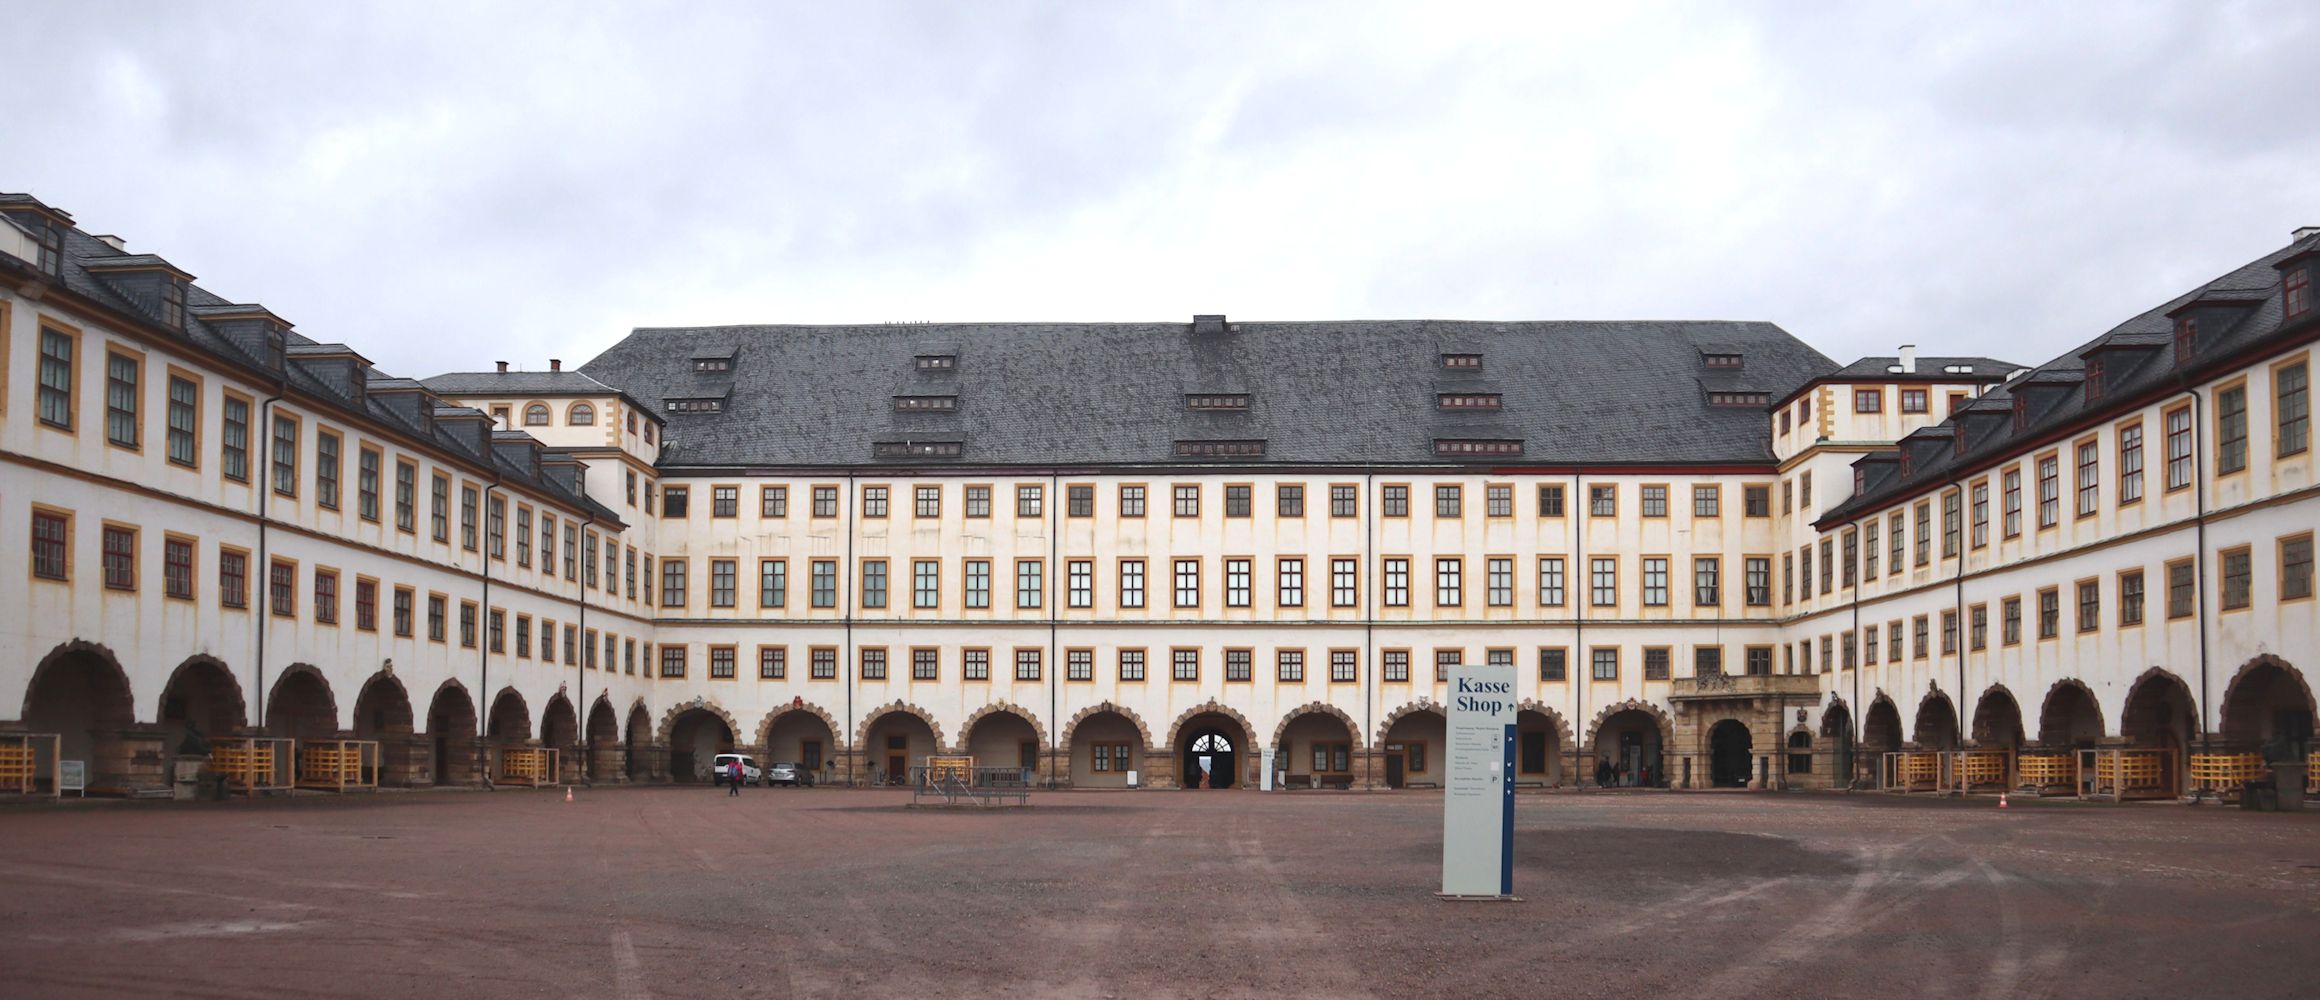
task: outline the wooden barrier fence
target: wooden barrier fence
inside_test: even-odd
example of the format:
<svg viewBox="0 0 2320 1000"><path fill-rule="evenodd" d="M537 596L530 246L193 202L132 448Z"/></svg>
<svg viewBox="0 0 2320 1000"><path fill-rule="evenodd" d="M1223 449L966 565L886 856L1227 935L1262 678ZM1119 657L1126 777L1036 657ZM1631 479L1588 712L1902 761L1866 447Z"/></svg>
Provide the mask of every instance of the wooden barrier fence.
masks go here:
<svg viewBox="0 0 2320 1000"><path fill-rule="evenodd" d="M238 738L216 738L211 741L210 767L225 776L229 789L252 795L262 791L279 791L293 787L295 780L293 768L295 741L287 738L242 737Z"/></svg>
<svg viewBox="0 0 2320 1000"><path fill-rule="evenodd" d="M2088 751L2094 758L2093 794L2124 800L2174 797L2177 793L2175 786L2175 752L2169 750L2109 749Z"/></svg>
<svg viewBox="0 0 2320 1000"><path fill-rule="evenodd" d="M1882 787L1887 791L1903 793L1940 790L1944 780L1944 753L1929 751L1891 752L1883 754L1883 776Z"/></svg>
<svg viewBox="0 0 2320 1000"><path fill-rule="evenodd" d="M2256 753L2234 753L2230 754L2193 754L2189 759L2190 780L2193 792L2211 793L2226 801L2239 800L2243 783L2259 779L2266 770L2262 756Z"/></svg>
<svg viewBox="0 0 2320 1000"><path fill-rule="evenodd" d="M2053 795L2075 797L2081 794L2081 774L2078 755L2072 752L2054 753L2024 753L2016 762L2019 787L2041 796Z"/></svg>
<svg viewBox="0 0 2320 1000"><path fill-rule="evenodd" d="M496 781L503 784L539 787L555 783L559 775L559 751L555 749L532 747L506 747L498 750L499 766Z"/></svg>
<svg viewBox="0 0 2320 1000"><path fill-rule="evenodd" d="M61 737L56 734L11 733L0 735L0 792L22 795L43 794L59 798L61 791Z"/></svg>
<svg viewBox="0 0 2320 1000"><path fill-rule="evenodd" d="M2014 752L2003 750L1967 750L1955 752L1943 785L1945 790L1969 793L1980 791L2001 791L2012 787Z"/></svg>
<svg viewBox="0 0 2320 1000"><path fill-rule="evenodd" d="M349 790L376 790L381 747L377 741L357 740L318 740L298 745L297 787L329 790L343 793Z"/></svg>
<svg viewBox="0 0 2320 1000"><path fill-rule="evenodd" d="M2320 796L2320 750L2314 750L2307 755L2307 767L2306 792L2308 796Z"/></svg>

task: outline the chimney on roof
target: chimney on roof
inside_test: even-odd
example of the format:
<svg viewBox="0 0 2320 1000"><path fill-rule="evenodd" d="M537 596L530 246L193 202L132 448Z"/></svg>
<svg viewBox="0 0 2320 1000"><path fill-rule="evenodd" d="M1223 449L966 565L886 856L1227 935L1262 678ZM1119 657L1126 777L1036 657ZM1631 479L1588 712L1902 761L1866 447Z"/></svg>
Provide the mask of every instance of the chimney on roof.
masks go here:
<svg viewBox="0 0 2320 1000"><path fill-rule="evenodd" d="M2292 242L2299 241L2316 236L2320 236L2320 226L2304 226L2294 230L2292 234ZM99 237L108 239L107 237Z"/></svg>
<svg viewBox="0 0 2320 1000"><path fill-rule="evenodd" d="M94 238L109 245L116 250L126 253L126 245L124 239L116 235L95 235Z"/></svg>
<svg viewBox="0 0 2320 1000"><path fill-rule="evenodd" d="M561 372L561 359L550 359L549 363L551 372Z"/></svg>
<svg viewBox="0 0 2320 1000"><path fill-rule="evenodd" d="M1905 344L1900 346L1896 372L1905 375L1916 375L1916 349L1914 344Z"/></svg>
<svg viewBox="0 0 2320 1000"><path fill-rule="evenodd" d="M1227 332L1228 328L1225 314L1196 314L1193 318L1193 333L1200 336L1221 335Z"/></svg>
<svg viewBox="0 0 2320 1000"><path fill-rule="evenodd" d="M498 374L504 374L508 373L509 366L509 362L503 360L496 362Z"/></svg>

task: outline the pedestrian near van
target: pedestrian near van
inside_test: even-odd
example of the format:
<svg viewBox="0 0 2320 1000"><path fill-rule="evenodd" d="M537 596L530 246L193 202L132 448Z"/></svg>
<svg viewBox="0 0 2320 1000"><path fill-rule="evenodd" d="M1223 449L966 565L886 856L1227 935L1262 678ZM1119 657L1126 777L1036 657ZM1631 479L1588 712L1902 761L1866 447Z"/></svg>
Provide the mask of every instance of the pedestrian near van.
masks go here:
<svg viewBox="0 0 2320 1000"><path fill-rule="evenodd" d="M744 776L743 766L740 760L734 758L728 765L729 796L738 796Z"/></svg>

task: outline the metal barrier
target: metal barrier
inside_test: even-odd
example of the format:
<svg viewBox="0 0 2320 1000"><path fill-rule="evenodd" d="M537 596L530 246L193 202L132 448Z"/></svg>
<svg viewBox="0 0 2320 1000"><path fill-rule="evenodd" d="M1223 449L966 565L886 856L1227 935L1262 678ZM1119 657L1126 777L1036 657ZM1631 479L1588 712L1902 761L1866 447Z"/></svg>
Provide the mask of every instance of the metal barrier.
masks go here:
<svg viewBox="0 0 2320 1000"><path fill-rule="evenodd" d="M22 795L44 794L54 798L61 796L61 736L57 734L11 733L0 735L0 792Z"/></svg>
<svg viewBox="0 0 2320 1000"><path fill-rule="evenodd" d="M2004 750L1969 750L1954 752L1948 771L1944 776L1944 790L1971 794L1977 791L2001 791L2012 787L2013 752Z"/></svg>
<svg viewBox="0 0 2320 1000"><path fill-rule="evenodd" d="M972 758L929 758L924 764L911 768L910 781L914 806L939 798L943 806L977 807L1027 806L1031 789L1030 770L1023 768L978 768L971 765Z"/></svg>
<svg viewBox="0 0 2320 1000"><path fill-rule="evenodd" d="M2320 750L2314 750L2307 755L2306 790L2307 796L2320 796Z"/></svg>
<svg viewBox="0 0 2320 1000"><path fill-rule="evenodd" d="M2175 752L2170 750L2111 749L2083 751L2082 756L2093 756L2092 794L2123 800L2130 799L2167 798L2176 796L2174 774Z"/></svg>
<svg viewBox="0 0 2320 1000"><path fill-rule="evenodd" d="M2192 792L2214 794L2220 799L2233 802L2240 798L2243 784L2260 779L2266 769L2262 756L2256 753L2236 753L2232 754L2194 754L2188 759Z"/></svg>
<svg viewBox="0 0 2320 1000"><path fill-rule="evenodd" d="M503 784L537 787L553 784L558 780L559 749L533 747L505 747L498 750L499 765L495 782Z"/></svg>
<svg viewBox="0 0 2320 1000"><path fill-rule="evenodd" d="M297 780L294 771L295 741L287 738L261 737L228 737L211 739L210 767L225 777L229 789L254 796L260 792L289 790Z"/></svg>
<svg viewBox="0 0 2320 1000"><path fill-rule="evenodd" d="M296 787L330 790L343 793L349 790L376 790L381 746L377 741L355 740L321 740L302 743L298 747Z"/></svg>
<svg viewBox="0 0 2320 1000"><path fill-rule="evenodd" d="M1943 787L1946 755L1940 752L1922 751L1890 752L1883 754L1881 785L1885 791L1901 793L1937 791Z"/></svg>
<svg viewBox="0 0 2320 1000"><path fill-rule="evenodd" d="M2076 752L2025 753L2016 760L2018 787L2040 796L2059 796L2076 797L2082 794L2080 761Z"/></svg>

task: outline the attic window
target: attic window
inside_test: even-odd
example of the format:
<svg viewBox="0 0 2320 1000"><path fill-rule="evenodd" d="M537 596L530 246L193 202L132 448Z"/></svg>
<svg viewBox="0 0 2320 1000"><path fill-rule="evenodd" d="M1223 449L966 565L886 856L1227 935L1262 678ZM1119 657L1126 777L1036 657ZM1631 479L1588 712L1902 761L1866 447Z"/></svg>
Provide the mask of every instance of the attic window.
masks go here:
<svg viewBox="0 0 2320 1000"><path fill-rule="evenodd" d="M1769 394L1765 392L1712 392L1707 396L1711 406L1762 406L1769 403ZM1782 410L1782 416L1785 421L1788 415L1787 410Z"/></svg>
<svg viewBox="0 0 2320 1000"><path fill-rule="evenodd" d="M893 400L895 412L947 412L957 409L958 397L954 395L921 395L917 396L896 396Z"/></svg>
<svg viewBox="0 0 2320 1000"><path fill-rule="evenodd" d="M1914 463L1912 452L1909 448L1905 447L1898 452L1898 464L1900 477L1905 480L1912 476Z"/></svg>
<svg viewBox="0 0 2320 1000"><path fill-rule="evenodd" d="M2193 318L2186 316L2177 319L2174 332L2174 347L2176 364L2180 365L2187 363L2197 350L2197 324Z"/></svg>
<svg viewBox="0 0 2320 1000"><path fill-rule="evenodd" d="M1711 369L1739 369L1743 367L1743 356L1736 353L1705 353L1703 357L1704 367Z"/></svg>
<svg viewBox="0 0 2320 1000"><path fill-rule="evenodd" d="M1502 406L1502 395L1497 393L1443 393L1438 395L1438 408L1444 410L1499 410Z"/></svg>
<svg viewBox="0 0 2320 1000"><path fill-rule="evenodd" d="M285 363L286 341L286 330L278 324L267 323L264 329L264 338L267 354L267 362L272 370L280 371Z"/></svg>
<svg viewBox="0 0 2320 1000"><path fill-rule="evenodd" d="M2283 279L2283 313L2285 319L2296 319L2311 310L2310 273L2308 267L2300 266L2285 275Z"/></svg>
<svg viewBox="0 0 2320 1000"><path fill-rule="evenodd" d="M2090 403L2100 399L2104 392L2103 377L2103 360L2099 355L2087 359L2084 366L2085 399Z"/></svg>
<svg viewBox="0 0 2320 1000"><path fill-rule="evenodd" d="M668 399L665 404L667 411L674 413L710 413L721 412L724 400L717 398L696 398L694 399Z"/></svg>
<svg viewBox="0 0 2320 1000"><path fill-rule="evenodd" d="M957 364L957 355L947 355L920 355L915 357L915 367L920 370L948 370L955 369Z"/></svg>
<svg viewBox="0 0 2320 1000"><path fill-rule="evenodd" d="M694 358L693 363L693 370L698 373L731 371L732 365L732 360L729 356L724 358Z"/></svg>
<svg viewBox="0 0 2320 1000"><path fill-rule="evenodd" d="M1965 423L1961 420L1953 424L1953 450L1954 454L1961 457L1967 452L1967 436Z"/></svg>
<svg viewBox="0 0 2320 1000"><path fill-rule="evenodd" d="M873 443L873 456L881 458L924 458L957 457L963 453L963 441L879 441Z"/></svg>
<svg viewBox="0 0 2320 1000"><path fill-rule="evenodd" d="M1522 455L1524 442L1518 439L1435 439L1434 446L1437 455Z"/></svg>
<svg viewBox="0 0 2320 1000"><path fill-rule="evenodd" d="M1245 393L1212 393L1210 394L1187 394L1186 401L1188 408L1197 411L1245 411L1249 409L1251 396Z"/></svg>
<svg viewBox="0 0 2320 1000"><path fill-rule="evenodd" d="M44 223L39 225L35 234L39 245L38 256L38 266L40 270L53 276L61 276L62 260L60 228L52 224Z"/></svg>
<svg viewBox="0 0 2320 1000"><path fill-rule="evenodd" d="M1482 365L1482 355L1467 353L1446 353L1441 356L1443 367L1447 369L1480 369Z"/></svg>
<svg viewBox="0 0 2320 1000"><path fill-rule="evenodd" d="M2018 433L2027 429L2027 397L2018 392L2011 398L2012 418L2013 430Z"/></svg>
<svg viewBox="0 0 2320 1000"><path fill-rule="evenodd" d="M1856 496L1866 491L1867 477L1866 468L1856 466L1852 471L1853 477L1853 491Z"/></svg>
<svg viewBox="0 0 2320 1000"><path fill-rule="evenodd" d="M185 287L183 282L174 278L169 278L163 282L160 300L160 319L165 325L174 329L182 329L184 325L185 305Z"/></svg>
<svg viewBox="0 0 2320 1000"><path fill-rule="evenodd" d="M1174 443L1174 456L1179 457L1262 457L1265 453L1266 441L1259 440L1179 440Z"/></svg>

